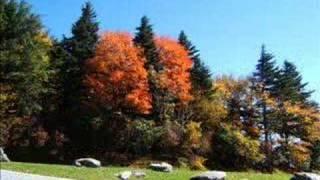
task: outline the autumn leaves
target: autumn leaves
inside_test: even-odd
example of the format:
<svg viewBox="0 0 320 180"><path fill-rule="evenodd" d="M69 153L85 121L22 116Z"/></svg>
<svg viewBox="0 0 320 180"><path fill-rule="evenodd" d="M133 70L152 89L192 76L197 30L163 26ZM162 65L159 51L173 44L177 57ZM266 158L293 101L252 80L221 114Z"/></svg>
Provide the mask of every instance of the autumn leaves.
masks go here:
<svg viewBox="0 0 320 180"><path fill-rule="evenodd" d="M147 77L147 72L144 66L144 59L139 48L134 46L132 39L129 33L117 32L109 32L102 35L101 39L97 47L96 52L94 57L88 61L88 72L86 80L87 86L91 89L91 93L100 103L105 104L103 103L111 104L112 108L119 110L125 107L133 107L137 112L144 113L148 113L151 108L151 98L149 92Z"/></svg>
<svg viewBox="0 0 320 180"><path fill-rule="evenodd" d="M146 58L141 47L134 45L131 34L125 32L106 32L101 37L96 49L95 56L87 62L88 71L85 82L89 89L90 94L101 104L110 104L114 110L129 109L133 110L137 113L142 114L149 114L152 110L152 101L151 94L148 82L148 71L145 67ZM159 55L160 63L163 68L156 75L156 81L161 89L166 91L176 97L182 103L186 103L192 99L190 92L191 89L190 76L189 72L192 66L192 62L188 56L188 52L176 40L165 37L158 37L155 41Z"/></svg>

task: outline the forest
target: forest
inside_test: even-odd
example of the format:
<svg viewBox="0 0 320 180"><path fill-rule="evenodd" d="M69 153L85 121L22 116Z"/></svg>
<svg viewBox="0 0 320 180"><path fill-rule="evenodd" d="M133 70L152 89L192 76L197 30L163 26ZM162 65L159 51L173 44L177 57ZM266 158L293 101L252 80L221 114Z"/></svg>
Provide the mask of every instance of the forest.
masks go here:
<svg viewBox="0 0 320 180"><path fill-rule="evenodd" d="M77 20L71 26L71 36L52 37L41 22L41 18L27 2L13 0L0 0L0 147L4 147L9 155L14 161L56 163L67 164L80 157L94 157L107 164L128 166L132 164L141 165L150 160L161 160L169 162L177 166L200 170L207 169L232 169L241 170L252 169L271 172L276 169L288 171L295 170L320 170L320 111L318 103L311 99L313 90L309 90L295 64L286 60L280 66L276 61L276 55L270 53L266 46L262 44L260 55L247 76L241 78L228 75L215 75L205 63L215 59L203 61L199 50L186 35L187 29L181 31L178 37L168 37L155 33L152 22L147 16L143 16L134 34L124 31L111 31L99 28L99 23L94 8L90 2L85 3Z"/></svg>

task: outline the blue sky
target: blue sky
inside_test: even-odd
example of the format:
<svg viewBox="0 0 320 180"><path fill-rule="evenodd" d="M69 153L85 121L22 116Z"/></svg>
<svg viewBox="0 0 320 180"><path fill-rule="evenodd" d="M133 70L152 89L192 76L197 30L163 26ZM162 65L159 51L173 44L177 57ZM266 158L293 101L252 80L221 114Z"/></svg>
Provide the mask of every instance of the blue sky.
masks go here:
<svg viewBox="0 0 320 180"><path fill-rule="evenodd" d="M161 35L176 37L181 29L185 30L192 42L200 49L202 58L211 69L214 75L229 74L236 76L246 76L254 70L256 62L259 57L260 49L262 43L266 44L267 50L274 54L279 65L285 60L294 62L303 76L305 82L309 82L308 88L316 90L313 98L320 103L320 0L240 0L166 0L92 0L98 16L101 30L117 30L134 32L142 16L146 15L150 18L156 32ZM80 14L81 7L85 0L26 0L33 5L34 11L41 15L44 24L52 35L60 37L64 34L69 35L72 23L76 21Z"/></svg>

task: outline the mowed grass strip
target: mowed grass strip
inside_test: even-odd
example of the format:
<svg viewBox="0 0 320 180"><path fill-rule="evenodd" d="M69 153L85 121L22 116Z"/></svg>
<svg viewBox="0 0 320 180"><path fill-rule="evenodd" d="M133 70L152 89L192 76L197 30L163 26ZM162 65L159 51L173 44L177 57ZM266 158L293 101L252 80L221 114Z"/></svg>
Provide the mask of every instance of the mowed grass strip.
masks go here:
<svg viewBox="0 0 320 180"><path fill-rule="evenodd" d="M166 173L153 171L149 169L138 169L123 167L108 166L100 168L91 168L79 167L64 165L59 165L41 164L29 163L12 162L8 163L1 163L1 169L3 169L22 172L35 174L51 176L68 178L80 180L115 180L119 179L114 175L126 170L137 170L145 172L148 175L143 179L148 180L187 180L194 175L201 173L201 171L192 171L188 169L176 169L171 173ZM227 180L289 180L293 175L283 172L277 171L272 174L268 174L251 171L246 172L227 172Z"/></svg>

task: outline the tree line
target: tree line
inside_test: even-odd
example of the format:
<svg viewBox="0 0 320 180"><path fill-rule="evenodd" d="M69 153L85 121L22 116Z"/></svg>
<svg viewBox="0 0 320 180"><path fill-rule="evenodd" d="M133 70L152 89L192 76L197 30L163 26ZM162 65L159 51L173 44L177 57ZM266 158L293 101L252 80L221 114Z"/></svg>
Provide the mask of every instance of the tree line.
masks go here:
<svg viewBox="0 0 320 180"><path fill-rule="evenodd" d="M320 117L318 104L310 98L313 91L308 91L300 73L292 62L285 61L282 66L278 66L273 55L263 46L255 70L245 78L237 78L227 75L214 77L201 58L199 51L183 30L176 39L155 34L150 21L146 16L142 17L134 35L127 32L116 32L108 31L99 33L99 23L92 5L88 2L83 5L81 17L72 25L70 36L57 39L48 35L39 17L26 2L13 0L0 0L0 84L1 89L0 100L1 104L0 113L0 145L5 147L12 159L21 161L52 162L68 163L78 157L91 156L108 163L124 165L134 164L139 165L151 160L167 160L178 166L185 166L195 169L215 168L230 169L256 169L270 172L275 168L290 170L307 170L320 168Z"/></svg>

